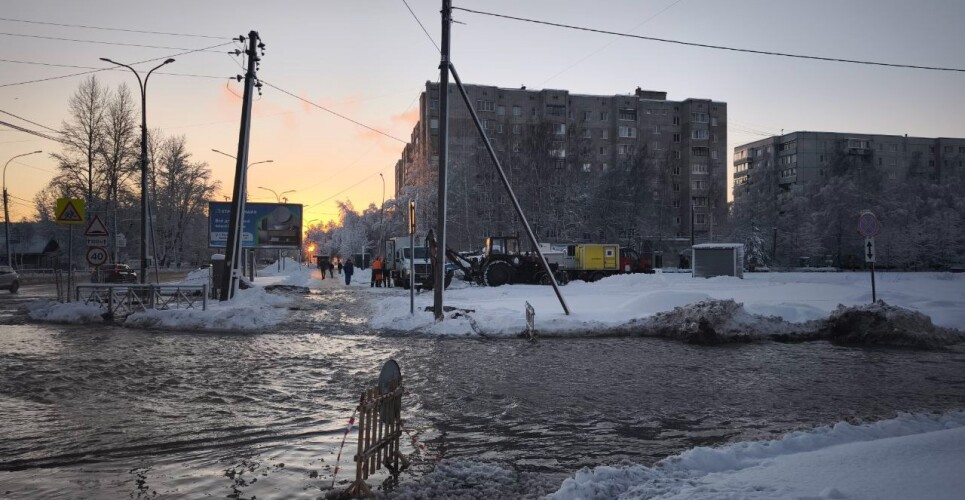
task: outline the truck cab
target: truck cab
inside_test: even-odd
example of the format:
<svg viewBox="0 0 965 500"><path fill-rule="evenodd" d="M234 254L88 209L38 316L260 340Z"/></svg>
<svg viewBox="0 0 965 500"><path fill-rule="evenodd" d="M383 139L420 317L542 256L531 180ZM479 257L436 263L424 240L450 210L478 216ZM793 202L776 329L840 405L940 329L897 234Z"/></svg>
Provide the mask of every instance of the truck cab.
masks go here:
<svg viewBox="0 0 965 500"><path fill-rule="evenodd" d="M408 289L413 282L417 288L431 288L431 263L428 257L426 248L417 238L413 249L410 249L410 240L408 236L388 238L385 243L385 251L384 272L389 273L389 277L393 282L394 286L401 287ZM414 265L415 278L410 277L410 265Z"/></svg>

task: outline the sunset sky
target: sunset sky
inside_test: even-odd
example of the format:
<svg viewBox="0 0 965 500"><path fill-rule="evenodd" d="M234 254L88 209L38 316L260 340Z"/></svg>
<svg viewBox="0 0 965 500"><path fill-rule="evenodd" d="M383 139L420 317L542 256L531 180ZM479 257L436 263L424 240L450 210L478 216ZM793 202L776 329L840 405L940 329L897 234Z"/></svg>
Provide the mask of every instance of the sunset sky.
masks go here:
<svg viewBox="0 0 965 500"><path fill-rule="evenodd" d="M170 135L185 134L193 159L208 162L224 193L230 193L234 165L211 148L234 154L237 145L242 85L228 78L243 72L230 39L256 29L267 46L259 74L264 81L406 141L417 118L418 95L427 80L437 80L439 54L401 0L345 1L106 1L2 0L0 15L0 109L55 129L67 118L67 101L86 75L25 84L18 83L109 67L100 56L128 63L226 43L224 47L184 55L152 76L148 88L148 123ZM558 88L584 94L628 94L637 88L668 91L668 99L709 98L729 103L729 148L783 131L808 130L965 137L965 73L901 69L804 60L687 47L544 26L456 11L452 42L453 60L464 82L536 89ZM899 1L895 0L815 0L795 2L776 0L549 1L454 0L455 6L627 33L733 47L895 63L965 68L965 2L958 0ZM254 105L250 161L274 160L251 168L248 187L253 201L274 201L274 196L258 186L279 191L296 190L288 200L306 205L306 220L335 218L335 200L351 200L357 208L381 201L383 172L387 199L393 194L393 168L404 144L360 127L266 86ZM58 144L0 126L0 161L41 148L45 153L12 161L7 174L12 221L35 216L30 200L56 173L56 163L46 153L58 150ZM440 0L409 0L409 4L438 44ZM126 69L96 73L110 88L126 82L138 96L134 76ZM175 33L163 35L28 23L22 21ZM1 120L39 131L37 126L0 113ZM144 45L164 48L113 45L89 41ZM67 41L14 35L57 37Z"/></svg>

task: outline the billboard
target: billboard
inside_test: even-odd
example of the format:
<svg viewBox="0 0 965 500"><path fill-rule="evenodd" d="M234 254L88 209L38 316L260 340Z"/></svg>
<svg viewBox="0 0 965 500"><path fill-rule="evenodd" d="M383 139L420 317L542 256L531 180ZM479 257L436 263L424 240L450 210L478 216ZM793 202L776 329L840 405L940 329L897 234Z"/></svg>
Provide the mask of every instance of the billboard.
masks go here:
<svg viewBox="0 0 965 500"><path fill-rule="evenodd" d="M247 202L245 206L245 211L242 227L242 248L286 249L291 248L297 249L301 247L303 208L302 204L259 203ZM226 248L231 209L231 203L209 201L209 248Z"/></svg>

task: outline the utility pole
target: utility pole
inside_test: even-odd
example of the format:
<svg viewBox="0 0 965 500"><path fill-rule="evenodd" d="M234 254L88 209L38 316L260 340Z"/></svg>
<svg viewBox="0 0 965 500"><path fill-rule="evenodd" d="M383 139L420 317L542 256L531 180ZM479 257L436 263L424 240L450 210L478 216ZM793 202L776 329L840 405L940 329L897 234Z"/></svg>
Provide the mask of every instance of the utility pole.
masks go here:
<svg viewBox="0 0 965 500"><path fill-rule="evenodd" d="M449 115L448 89L449 81L450 54L451 0L442 0L442 28L439 93L440 113L440 126L439 139L440 143L439 158L439 164L437 224L437 254L434 260L434 297L433 304L435 321L440 321L444 318L443 303L443 295L445 283L446 241L447 199L447 181L449 125L448 121ZM410 281L410 286L415 285Z"/></svg>
<svg viewBox="0 0 965 500"><path fill-rule="evenodd" d="M246 70L238 148L229 227L226 245L225 258L226 269L220 287L220 301L227 301L233 296L236 283L242 235L240 225L243 215L243 201L246 194L246 178L247 172L252 100L252 91L256 85L257 73L260 59L258 50L264 51L265 45L259 41L259 34L253 30L248 35L248 47L245 52L248 57L248 65ZM236 39L244 43L245 38L241 36Z"/></svg>

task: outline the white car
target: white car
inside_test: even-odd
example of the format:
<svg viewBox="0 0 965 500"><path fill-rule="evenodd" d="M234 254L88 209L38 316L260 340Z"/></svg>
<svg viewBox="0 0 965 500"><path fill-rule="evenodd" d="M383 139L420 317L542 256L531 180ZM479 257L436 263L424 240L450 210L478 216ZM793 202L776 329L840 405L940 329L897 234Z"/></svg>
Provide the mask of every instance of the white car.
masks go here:
<svg viewBox="0 0 965 500"><path fill-rule="evenodd" d="M15 294L18 292L20 284L19 274L10 266L0 266L0 289L6 289Z"/></svg>

